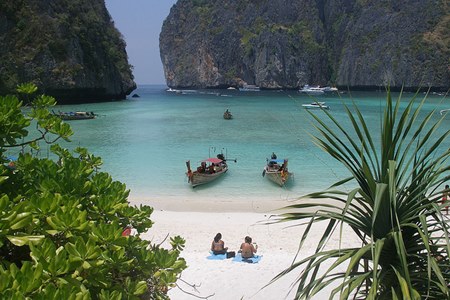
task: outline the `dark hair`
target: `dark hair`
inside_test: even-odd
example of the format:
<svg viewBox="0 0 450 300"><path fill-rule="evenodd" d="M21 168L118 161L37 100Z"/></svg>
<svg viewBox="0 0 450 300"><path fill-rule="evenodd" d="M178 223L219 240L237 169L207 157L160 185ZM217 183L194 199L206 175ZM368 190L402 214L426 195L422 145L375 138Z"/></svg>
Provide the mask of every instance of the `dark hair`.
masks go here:
<svg viewBox="0 0 450 300"><path fill-rule="evenodd" d="M449 185L445 185L445 188L448 189L449 187Z"/></svg>
<svg viewBox="0 0 450 300"><path fill-rule="evenodd" d="M222 237L221 233L217 233L215 237L214 236L214 240L216 243L219 242Z"/></svg>
<svg viewBox="0 0 450 300"><path fill-rule="evenodd" d="M245 238L245 242L250 244L251 242L252 244L252 238L250 236L246 236Z"/></svg>

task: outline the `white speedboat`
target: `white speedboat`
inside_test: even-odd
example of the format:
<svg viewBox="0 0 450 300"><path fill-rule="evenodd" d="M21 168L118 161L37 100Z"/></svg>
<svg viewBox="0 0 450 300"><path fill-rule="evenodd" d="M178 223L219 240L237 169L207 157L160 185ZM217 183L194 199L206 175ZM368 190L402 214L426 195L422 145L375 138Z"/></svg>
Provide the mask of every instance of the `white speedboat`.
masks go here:
<svg viewBox="0 0 450 300"><path fill-rule="evenodd" d="M244 85L244 86L239 88L239 91L251 92L255 92L260 91L260 88L258 86L254 85Z"/></svg>
<svg viewBox="0 0 450 300"><path fill-rule="evenodd" d="M304 107L306 109L329 109L329 106L326 105L325 102L314 102L307 104L303 104L302 107Z"/></svg>
<svg viewBox="0 0 450 300"><path fill-rule="evenodd" d="M450 112L450 109L442 109L444 110L440 110L440 114L443 115L449 112Z"/></svg>
<svg viewBox="0 0 450 300"><path fill-rule="evenodd" d="M325 93L323 89L318 86L312 87L308 85L304 85L302 89L299 90L299 92L308 94L309 95L320 95Z"/></svg>
<svg viewBox="0 0 450 300"><path fill-rule="evenodd" d="M325 86L327 87L322 87L321 89L325 92L338 92L338 89L335 87Z"/></svg>
<svg viewBox="0 0 450 300"><path fill-rule="evenodd" d="M338 90L336 87L332 87L328 86L322 87L318 86L312 87L308 85L306 85L301 89L299 90L300 92L305 93L312 95L320 95L326 93L338 92Z"/></svg>

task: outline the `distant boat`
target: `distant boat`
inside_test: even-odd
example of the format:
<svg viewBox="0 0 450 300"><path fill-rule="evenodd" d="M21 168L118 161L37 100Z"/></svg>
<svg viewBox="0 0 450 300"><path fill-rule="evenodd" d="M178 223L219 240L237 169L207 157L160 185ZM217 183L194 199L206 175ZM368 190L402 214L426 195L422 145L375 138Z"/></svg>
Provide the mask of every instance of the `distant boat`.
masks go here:
<svg viewBox="0 0 450 300"><path fill-rule="evenodd" d="M223 118L227 120L232 119L232 115L230 111L228 109L224 112L223 117Z"/></svg>
<svg viewBox="0 0 450 300"><path fill-rule="evenodd" d="M169 88L165 91L168 92L179 94L191 94L200 93L196 90L183 90L177 89Z"/></svg>
<svg viewBox="0 0 450 300"><path fill-rule="evenodd" d="M318 86L312 87L308 85L304 85L302 89L298 90L302 93L305 93L309 95L321 95L325 93L323 89Z"/></svg>
<svg viewBox="0 0 450 300"><path fill-rule="evenodd" d="M280 159L272 158L267 160L266 164L263 170L262 176L264 176L281 187L284 186L292 174L288 170L288 160L286 159Z"/></svg>
<svg viewBox="0 0 450 300"><path fill-rule="evenodd" d="M260 91L260 88L258 86L254 85L244 85L243 87L239 88L239 91Z"/></svg>
<svg viewBox="0 0 450 300"><path fill-rule="evenodd" d="M321 95L325 93L339 92L337 91L339 90L335 87L332 87L328 86L324 87L316 86L312 87L308 85L306 85L301 89L299 90L300 92L305 93L311 95Z"/></svg>
<svg viewBox="0 0 450 300"><path fill-rule="evenodd" d="M80 120L93 119L97 116L96 115L94 112L78 111L76 112L59 112L57 113L53 112L53 114L59 117L63 120Z"/></svg>
<svg viewBox="0 0 450 300"><path fill-rule="evenodd" d="M204 184L208 183L217 179L223 175L228 171L228 166L224 157L223 154L218 154L216 158L212 157L202 160L199 167L194 171L191 170L190 161L186 161L187 171L186 175L188 178L188 182L194 187Z"/></svg>
<svg viewBox="0 0 450 300"><path fill-rule="evenodd" d="M331 87L328 86L320 88L325 92L338 92L338 89L335 87Z"/></svg>
<svg viewBox="0 0 450 300"><path fill-rule="evenodd" d="M443 115L448 112L450 111L450 109L444 109L440 111L440 114Z"/></svg>
<svg viewBox="0 0 450 300"><path fill-rule="evenodd" d="M329 109L329 105L328 107L325 102L311 102L313 103L306 104L302 104L302 108L303 107L306 109Z"/></svg>

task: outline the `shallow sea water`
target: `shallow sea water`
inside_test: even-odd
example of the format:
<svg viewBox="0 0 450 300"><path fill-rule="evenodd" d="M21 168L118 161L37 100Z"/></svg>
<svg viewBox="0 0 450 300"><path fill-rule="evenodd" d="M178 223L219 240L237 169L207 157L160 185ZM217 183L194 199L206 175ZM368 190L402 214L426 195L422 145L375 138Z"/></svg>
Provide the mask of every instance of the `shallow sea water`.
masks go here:
<svg viewBox="0 0 450 300"><path fill-rule="evenodd" d="M313 126L313 121L301 104L313 101L309 96L294 91L240 92L235 90L167 92L165 86L150 85L139 87L135 92L141 97L118 102L57 106L54 111L93 111L101 116L93 120L70 121L75 133L70 143L62 145L69 148L86 147L92 153L103 158L102 170L111 174L115 180L125 183L130 190L132 198L185 199L233 199L238 201L277 200L291 199L313 191L322 190L349 174L345 169L313 143L312 136L318 136ZM386 95L384 91L376 92L357 92L320 96L316 98L330 106L329 112L346 128L351 128L342 103L350 105L352 100L359 105L372 132L379 132L382 113L384 109ZM216 181L194 189L187 183L185 161L190 160L194 169L200 161L210 155L215 157L220 151L238 162L229 162L229 172ZM273 151L281 158L289 158L289 170L294 173L294 178L282 189L262 176L263 166ZM423 109L424 114L436 108L436 119L440 116L438 110L450 108L450 99L432 94ZM221 116L227 108L233 113L233 120L226 120ZM450 115L442 123L440 131L448 130L450 122ZM403 98L405 103L414 94L405 94ZM320 111L315 109L314 114L325 115Z"/></svg>

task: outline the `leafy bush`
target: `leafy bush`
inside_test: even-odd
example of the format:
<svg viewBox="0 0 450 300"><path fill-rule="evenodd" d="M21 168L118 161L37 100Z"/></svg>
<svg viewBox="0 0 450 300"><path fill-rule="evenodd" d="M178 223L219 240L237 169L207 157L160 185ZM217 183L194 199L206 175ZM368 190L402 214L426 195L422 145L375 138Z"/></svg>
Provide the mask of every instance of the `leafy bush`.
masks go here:
<svg viewBox="0 0 450 300"><path fill-rule="evenodd" d="M167 299L167 289L174 285L179 275L186 267L186 262L179 256L185 241L179 237L171 238L172 249L165 249L140 238L139 234L149 229L152 225L150 218L153 209L149 206L131 207L127 201L129 193L124 184L113 180L109 174L99 171L101 160L82 148L75 149L76 156L53 142L61 138L68 140L72 133L71 127L49 112L48 108L55 104L55 100L47 96L37 96L31 102L31 108L25 116L22 112L22 102L15 96L0 97L0 257L0 298L5 299L142 299ZM51 151L57 159L39 158L26 151L29 147L38 148L39 140L51 144ZM23 150L16 161L9 162L6 155L8 149L18 147ZM138 231L136 236L122 237L122 229L130 224ZM39 135L28 140L30 124L36 125ZM28 95L37 89L32 85L24 85L19 88Z"/></svg>

